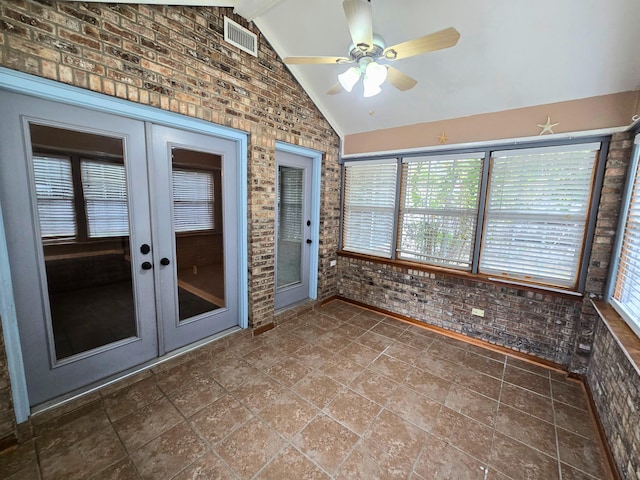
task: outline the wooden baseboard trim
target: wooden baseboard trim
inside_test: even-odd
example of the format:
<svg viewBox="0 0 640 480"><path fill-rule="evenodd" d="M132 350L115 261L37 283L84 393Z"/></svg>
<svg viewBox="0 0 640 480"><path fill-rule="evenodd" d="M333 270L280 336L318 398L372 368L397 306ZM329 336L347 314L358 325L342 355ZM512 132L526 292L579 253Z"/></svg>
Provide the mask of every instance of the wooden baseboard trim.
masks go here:
<svg viewBox="0 0 640 480"><path fill-rule="evenodd" d="M383 309L365 304L361 302L342 297L338 297L337 299L384 315L409 324L458 340L496 352L503 354L525 361L561 372L567 374L567 368L557 363L528 354L510 349L505 347L474 338L433 325Z"/></svg>
<svg viewBox="0 0 640 480"><path fill-rule="evenodd" d="M252 330L252 334L254 337L262 334L276 327L275 322L272 321L257 327Z"/></svg>
<svg viewBox="0 0 640 480"><path fill-rule="evenodd" d="M320 303L321 306L326 304L334 300L343 299L337 295L334 295L332 296L322 300Z"/></svg>

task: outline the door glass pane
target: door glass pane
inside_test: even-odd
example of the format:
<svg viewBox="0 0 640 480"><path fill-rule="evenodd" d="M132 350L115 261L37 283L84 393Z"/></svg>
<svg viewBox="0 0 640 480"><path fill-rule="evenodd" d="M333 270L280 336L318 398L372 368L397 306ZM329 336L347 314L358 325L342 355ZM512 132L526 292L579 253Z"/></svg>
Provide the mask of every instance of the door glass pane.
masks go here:
<svg viewBox="0 0 640 480"><path fill-rule="evenodd" d="M303 236L303 191L304 169L280 165L278 171L277 213L278 219L278 230L276 290L282 289L297 284L301 282L301 260Z"/></svg>
<svg viewBox="0 0 640 480"><path fill-rule="evenodd" d="M137 335L129 245L129 226L124 152L121 139L46 126L30 124L37 208L45 263L55 356L59 360Z"/></svg>
<svg viewBox="0 0 640 480"><path fill-rule="evenodd" d="M222 193L221 180L221 157L214 154L178 148L173 148L172 153L173 225L175 237L178 284L178 300L179 320L184 320L225 306Z"/></svg>

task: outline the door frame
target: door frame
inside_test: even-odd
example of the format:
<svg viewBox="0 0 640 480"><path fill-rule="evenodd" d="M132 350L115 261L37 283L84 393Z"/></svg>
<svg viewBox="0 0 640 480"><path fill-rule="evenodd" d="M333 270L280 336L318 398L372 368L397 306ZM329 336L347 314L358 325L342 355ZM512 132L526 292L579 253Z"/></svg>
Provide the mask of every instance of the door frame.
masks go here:
<svg viewBox="0 0 640 480"><path fill-rule="evenodd" d="M320 220L320 198L321 184L322 152L308 148L298 146L279 141L276 141L276 151L285 152L304 157L310 159L312 164L311 179L311 192L309 193L311 205L311 215L310 238L313 240L310 246L309 283L309 287L308 298L312 300L317 299L318 282L319 260ZM274 236L277 235L274 228Z"/></svg>
<svg viewBox="0 0 640 480"><path fill-rule="evenodd" d="M113 97L5 68L0 66L0 89L42 99L80 107L89 110L102 112L226 139L236 142L237 148L236 168L237 178L236 200L238 219L247 219L247 168L248 134L244 132L175 113ZM6 295L0 295L0 309L15 417L18 424L27 420L31 410L28 399L26 378L22 353L19 341L14 341L20 338L13 294L9 265L4 258L0 258L0 276ZM239 326L246 329L248 325L248 256L247 223L239 220L236 225L238 237L238 278L237 282ZM4 228L0 225L0 246L5 245L0 254L6 254L6 238Z"/></svg>

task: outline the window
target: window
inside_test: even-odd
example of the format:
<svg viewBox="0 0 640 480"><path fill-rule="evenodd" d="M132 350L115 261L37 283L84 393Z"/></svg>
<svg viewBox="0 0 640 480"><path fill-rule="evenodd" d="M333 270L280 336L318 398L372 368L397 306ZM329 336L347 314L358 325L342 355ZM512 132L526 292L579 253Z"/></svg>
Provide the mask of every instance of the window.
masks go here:
<svg viewBox="0 0 640 480"><path fill-rule="evenodd" d="M627 197L628 206L621 216L621 230L622 234L618 243L617 258L617 268L613 269L614 274L611 304L630 326L639 337L640 335L640 164L638 158L640 154L640 134L636 136L634 159L630 168L629 183Z"/></svg>
<svg viewBox="0 0 640 480"><path fill-rule="evenodd" d="M214 187L213 172L200 170L178 169L174 167L172 176L173 190L174 232L183 232L209 230L214 229Z"/></svg>
<svg viewBox="0 0 640 480"><path fill-rule="evenodd" d="M127 190L124 164L103 162L105 161L83 159L80 163L81 175L87 225L88 237L94 238L128 236L129 232Z"/></svg>
<svg viewBox="0 0 640 480"><path fill-rule="evenodd" d="M582 146L555 147L508 151L495 153L492 160L488 199L485 214L484 236L480 264L480 272L568 287L576 285L587 221L595 163L600 144L591 144Z"/></svg>
<svg viewBox="0 0 640 480"><path fill-rule="evenodd" d="M42 156L34 156L33 161L35 180L37 205L41 232L42 237L47 239L58 238L75 237L77 233L75 217L73 181L71 159L64 157Z"/></svg>
<svg viewBox="0 0 640 480"><path fill-rule="evenodd" d="M602 148L601 139L596 142L591 138L578 143L510 149L489 148L482 152L425 155L393 161L353 160L345 163L342 250L411 262L461 270L506 282L531 284L574 291L582 289L587 258L582 253L590 244L590 215L597 205L592 205L593 187L600 185L603 168L598 168ZM396 182L396 166L401 164L400 183Z"/></svg>
<svg viewBox="0 0 640 480"><path fill-rule="evenodd" d="M478 199L484 153L461 157L457 156L425 157L403 159L402 192L400 215L398 258L425 262L467 269L471 268L478 210Z"/></svg>
<svg viewBox="0 0 640 480"><path fill-rule="evenodd" d="M373 162L357 162L345 164L343 228L343 250L391 258L392 250L392 240L394 233L395 205L397 176L397 160Z"/></svg>

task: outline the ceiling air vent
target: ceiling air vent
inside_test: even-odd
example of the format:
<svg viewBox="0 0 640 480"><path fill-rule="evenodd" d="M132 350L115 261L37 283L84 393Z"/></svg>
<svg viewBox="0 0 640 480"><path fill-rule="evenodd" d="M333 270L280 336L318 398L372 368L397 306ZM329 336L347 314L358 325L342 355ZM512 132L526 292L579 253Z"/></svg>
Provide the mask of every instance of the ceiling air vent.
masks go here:
<svg viewBox="0 0 640 480"><path fill-rule="evenodd" d="M256 35L227 17L224 17L224 37L225 41L256 57L258 48Z"/></svg>

